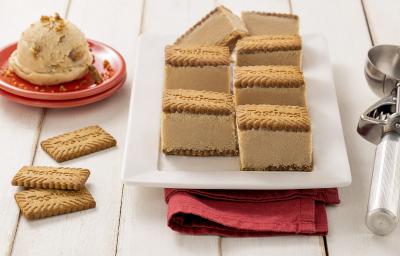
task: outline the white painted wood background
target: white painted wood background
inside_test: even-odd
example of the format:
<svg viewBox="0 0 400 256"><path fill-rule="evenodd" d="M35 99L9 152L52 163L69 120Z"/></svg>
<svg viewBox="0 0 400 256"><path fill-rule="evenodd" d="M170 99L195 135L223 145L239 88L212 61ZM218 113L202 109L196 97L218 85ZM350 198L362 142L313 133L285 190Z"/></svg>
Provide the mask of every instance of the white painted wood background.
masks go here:
<svg viewBox="0 0 400 256"><path fill-rule="evenodd" d="M356 134L356 124L361 113L377 99L369 90L363 75L363 67L367 50L374 44L388 43L400 45L400 0L220 0L118 0L114 1L100 0L0 0L0 46L17 40L21 31L42 14L50 14L56 11L76 24L91 38L104 42L118 49L127 58L128 80L123 90L110 99L85 107L62 110L51 110L37 109L21 106L0 97L0 255L190 255L222 255L227 256L244 255L308 255L400 255L400 228L387 237L379 237L371 234L366 228L364 223L374 151L374 147ZM162 190L125 187L120 183L120 170L123 150L130 93L133 83L137 38L140 33L181 33L218 4L223 4L238 13L242 10L292 12L301 16L301 33L319 33L324 35L328 41L340 111L352 170L353 182L351 186L340 190L342 202L338 207L328 207L330 233L326 238L297 236L258 238L224 238L213 236L194 236L180 235L166 228L166 208L163 198ZM41 139L90 124L99 124L112 133L119 143L117 148L68 162L69 166L87 167L92 170L89 187L97 202L96 209L30 222L20 216L13 197L16 190L9 182L18 168L25 164L50 165L56 164L37 146Z"/></svg>

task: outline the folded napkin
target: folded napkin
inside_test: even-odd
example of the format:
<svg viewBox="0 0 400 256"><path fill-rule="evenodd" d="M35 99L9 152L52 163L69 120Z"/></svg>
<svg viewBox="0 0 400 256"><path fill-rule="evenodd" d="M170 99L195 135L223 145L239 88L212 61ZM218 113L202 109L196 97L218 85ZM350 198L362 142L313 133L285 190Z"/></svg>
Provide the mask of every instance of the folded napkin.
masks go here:
<svg viewBox="0 0 400 256"><path fill-rule="evenodd" d="M287 235L291 234L314 235L326 235L328 231L327 219L325 205L330 204L336 204L340 203L337 188L325 189L287 190L269 190L265 191L247 190L201 190L179 189L165 189L165 199L168 205L168 226L172 229L179 232L198 235L216 235L233 237Z"/></svg>

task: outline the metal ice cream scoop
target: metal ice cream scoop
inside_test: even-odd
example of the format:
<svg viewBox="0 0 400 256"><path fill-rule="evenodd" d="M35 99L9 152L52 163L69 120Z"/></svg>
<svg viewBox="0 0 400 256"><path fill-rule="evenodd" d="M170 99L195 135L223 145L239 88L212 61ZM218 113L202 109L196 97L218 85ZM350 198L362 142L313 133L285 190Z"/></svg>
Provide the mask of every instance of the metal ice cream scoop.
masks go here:
<svg viewBox="0 0 400 256"><path fill-rule="evenodd" d="M379 45L370 49L365 67L365 76L372 91L380 97L384 97L366 110L361 116L359 121L357 130L360 135L370 142L377 144L369 197L368 209L366 219L366 224L369 229L376 234L381 235L385 235L391 232L396 227L398 220L398 209L400 197L400 46L390 45Z"/></svg>

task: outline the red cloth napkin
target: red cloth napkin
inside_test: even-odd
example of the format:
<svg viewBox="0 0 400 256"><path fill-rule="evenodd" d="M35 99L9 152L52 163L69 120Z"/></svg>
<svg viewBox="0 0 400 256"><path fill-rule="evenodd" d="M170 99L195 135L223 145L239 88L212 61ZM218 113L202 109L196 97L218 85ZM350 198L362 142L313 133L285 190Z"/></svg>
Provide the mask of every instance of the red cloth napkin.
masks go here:
<svg viewBox="0 0 400 256"><path fill-rule="evenodd" d="M184 233L198 235L216 235L233 237L287 235L291 234L314 235L326 235L328 231L327 217L325 208L325 204L336 204L340 203L337 188L329 189L285 190L258 191L254 190L201 190L179 189L165 189L165 199L168 205L168 211L167 215L168 225L173 230Z"/></svg>

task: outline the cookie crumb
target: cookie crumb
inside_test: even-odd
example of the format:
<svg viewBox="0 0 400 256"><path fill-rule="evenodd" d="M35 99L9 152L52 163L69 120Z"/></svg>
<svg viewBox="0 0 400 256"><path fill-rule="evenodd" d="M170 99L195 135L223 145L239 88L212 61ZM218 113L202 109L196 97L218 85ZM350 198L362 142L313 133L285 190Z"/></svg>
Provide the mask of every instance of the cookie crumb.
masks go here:
<svg viewBox="0 0 400 256"><path fill-rule="evenodd" d="M92 65L90 66L89 67L89 73L91 77L92 77L96 84L101 84L103 81L102 77L99 73L97 69Z"/></svg>
<svg viewBox="0 0 400 256"><path fill-rule="evenodd" d="M104 72L101 73L103 80L106 80L112 77L114 73L114 70L111 65L109 61L108 60L104 60L103 62L103 66Z"/></svg>

